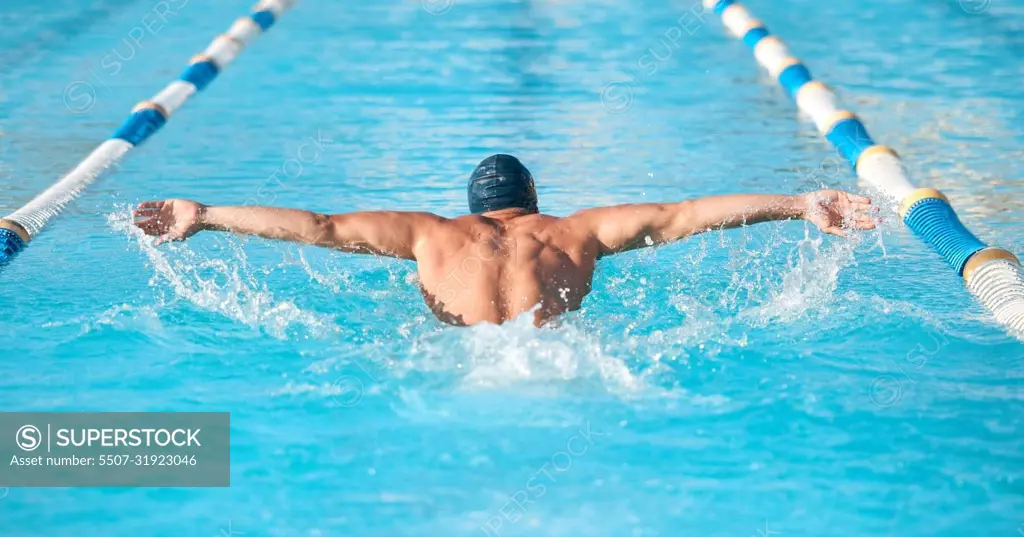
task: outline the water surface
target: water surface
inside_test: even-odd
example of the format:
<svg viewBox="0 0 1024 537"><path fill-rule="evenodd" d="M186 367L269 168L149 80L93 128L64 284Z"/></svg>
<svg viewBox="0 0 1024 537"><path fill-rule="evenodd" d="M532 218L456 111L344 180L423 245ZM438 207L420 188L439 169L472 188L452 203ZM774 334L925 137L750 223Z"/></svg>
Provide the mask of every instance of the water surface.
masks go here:
<svg viewBox="0 0 1024 537"><path fill-rule="evenodd" d="M128 207L143 200L182 196L214 204L263 203L330 212L379 209L430 210L450 217L465 211L464 180L478 161L494 151L518 154L536 175L542 210L558 215L600 204L674 200L732 192L799 192L823 187L862 188L742 45L687 1L588 2L459 0L436 16L415 0L339 3L305 0L110 176L73 204L0 277L0 402L7 411L229 411L233 424L232 487L220 489L0 489L0 534L13 537L66 535L253 536L591 535L632 536L1013 535L1022 521L1023 346L993 323L941 259L891 218L878 230L840 241L793 222L733 231L603 260L584 309L541 331L522 320L500 327L446 328L421 304L411 264L213 234L158 249L128 226ZM876 139L900 150L916 182L945 190L968 225L986 242L1024 252L1021 62L1023 8L998 0L974 15L954 1L749 1L748 5L865 119ZM47 2L47 7L7 2L0 35L0 213L16 209L70 168L116 128L133 104L154 94L252 2L189 0L159 25L148 1Z"/></svg>

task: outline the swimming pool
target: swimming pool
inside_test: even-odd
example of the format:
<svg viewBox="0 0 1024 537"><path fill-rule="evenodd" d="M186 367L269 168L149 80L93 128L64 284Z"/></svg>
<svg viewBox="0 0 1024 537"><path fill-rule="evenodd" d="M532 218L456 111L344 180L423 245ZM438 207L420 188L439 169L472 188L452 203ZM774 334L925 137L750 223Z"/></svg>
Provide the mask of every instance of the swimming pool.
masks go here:
<svg viewBox="0 0 1024 537"><path fill-rule="evenodd" d="M852 172L797 115L789 99L712 16L688 20L678 46L664 37L695 4L687 2L384 2L338 5L306 0L110 176L90 189L0 275L0 340L4 347L0 400L6 410L231 411L234 428L230 489L0 489L0 531L5 535L762 535L1011 535L1021 524L1022 345L990 320L943 261L892 218L881 230L838 242L793 223L707 235L680 245L604 260L583 311L544 331L522 322L460 330L441 327L420 301L410 265L212 234L158 249L129 229L127 208L141 200L178 196L219 204L255 202L337 212L383 208L464 212L464 179L481 157L501 150L519 155L537 177L542 210L561 215L595 204L670 200L728 192L794 192L829 186L856 189ZM1021 180L1020 8L1001 2L749 2L749 6L856 109L878 139L900 150L914 177L944 189L967 224L983 239L1022 253ZM173 17L137 32L156 6L146 2L101 2L83 11L75 2L57 0L49 12L23 4L0 14L5 72L0 77L0 214L18 208L109 135L135 103L160 89L250 2L176 1Z"/></svg>

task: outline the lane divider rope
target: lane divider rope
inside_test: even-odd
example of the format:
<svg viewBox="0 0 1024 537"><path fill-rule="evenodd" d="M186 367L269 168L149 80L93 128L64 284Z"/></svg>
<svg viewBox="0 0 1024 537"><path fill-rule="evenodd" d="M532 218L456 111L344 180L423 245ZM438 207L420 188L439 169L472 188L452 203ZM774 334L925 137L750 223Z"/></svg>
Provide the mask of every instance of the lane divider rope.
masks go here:
<svg viewBox="0 0 1024 537"><path fill-rule="evenodd" d="M62 178L21 208L0 220L0 267L6 265L40 233L49 221L63 210L66 205L77 197L106 170L118 163L131 149L141 144L161 128L176 110L195 94L207 87L240 53L243 49L274 24L297 0L260 0L250 15L237 19L227 32L214 39L204 52L193 57L190 64L180 76L149 100L142 101L133 108L131 114L109 139L104 142Z"/></svg>
<svg viewBox="0 0 1024 537"><path fill-rule="evenodd" d="M808 68L790 53L789 49L741 4L734 0L703 0L705 9L713 10L730 32L752 49L756 59L779 83L813 121L821 134L849 161L857 176L890 197L899 204L901 217L906 225L937 251L965 281L967 287L1001 324L1024 334L1024 272L1017 257L1004 249L988 246L972 234L961 222L946 196L936 189L915 187L908 179L898 154L890 147L875 143L862 121L852 112L840 108L835 93L822 82L814 80Z"/></svg>

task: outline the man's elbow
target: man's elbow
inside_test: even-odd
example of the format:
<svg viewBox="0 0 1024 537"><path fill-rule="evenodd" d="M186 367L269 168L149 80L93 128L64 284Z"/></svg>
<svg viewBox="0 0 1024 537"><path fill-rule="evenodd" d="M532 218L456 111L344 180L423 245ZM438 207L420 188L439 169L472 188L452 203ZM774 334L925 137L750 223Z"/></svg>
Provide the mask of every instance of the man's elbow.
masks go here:
<svg viewBox="0 0 1024 537"><path fill-rule="evenodd" d="M695 229L697 221L696 209L694 205L691 201L683 201L672 205L671 209L670 224L666 233L668 241L680 240L691 236L702 231Z"/></svg>
<svg viewBox="0 0 1024 537"><path fill-rule="evenodd" d="M340 224L337 216L331 216L320 213L314 213L313 222L313 226L310 243L319 246L330 246L334 244L337 234L337 230Z"/></svg>

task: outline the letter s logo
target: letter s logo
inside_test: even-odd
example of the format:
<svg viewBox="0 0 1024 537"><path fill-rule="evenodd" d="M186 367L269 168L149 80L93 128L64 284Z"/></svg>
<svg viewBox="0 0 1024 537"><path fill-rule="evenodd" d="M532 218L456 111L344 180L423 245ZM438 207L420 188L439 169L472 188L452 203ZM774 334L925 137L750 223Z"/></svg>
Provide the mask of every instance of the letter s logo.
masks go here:
<svg viewBox="0 0 1024 537"><path fill-rule="evenodd" d="M39 429L31 425L24 425L16 432L16 440L19 447L24 451L33 451L41 445L42 439L42 435Z"/></svg>

